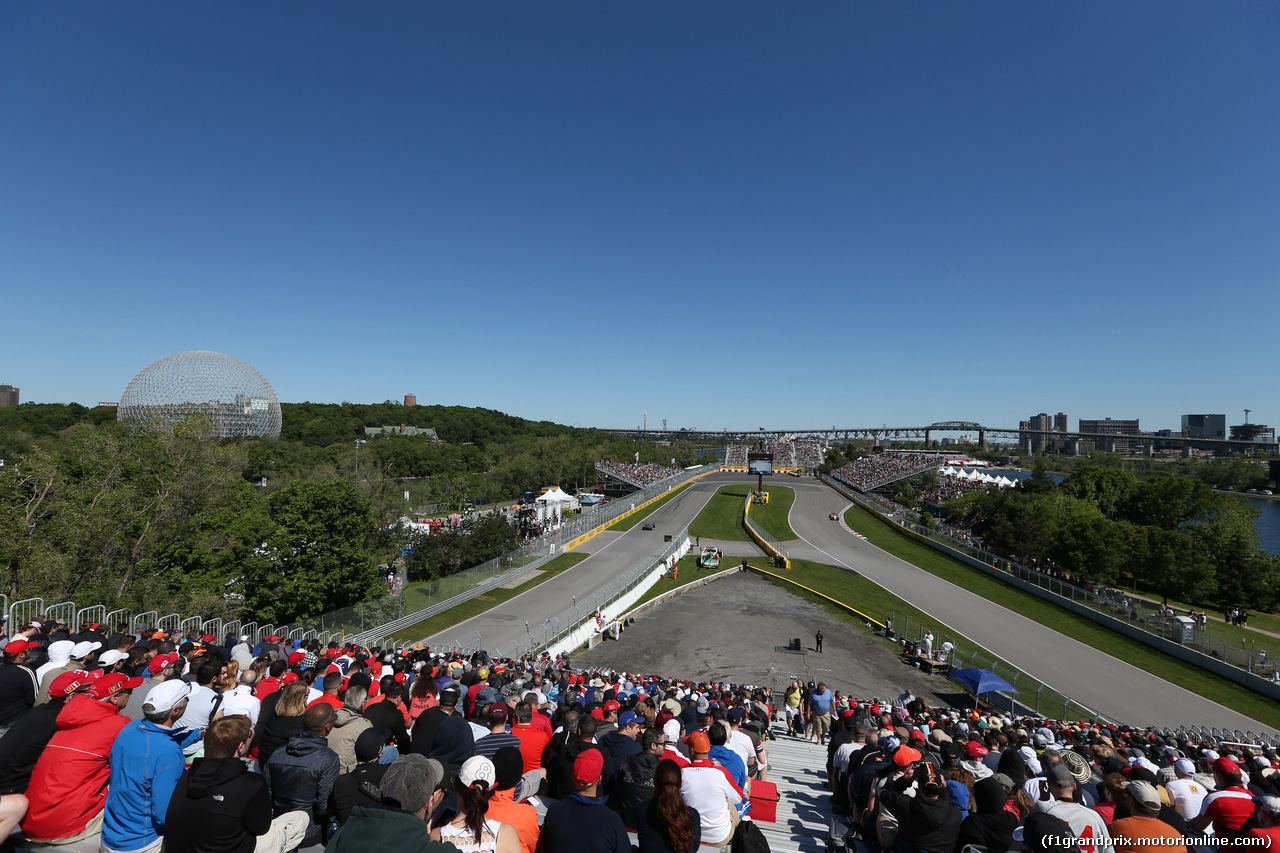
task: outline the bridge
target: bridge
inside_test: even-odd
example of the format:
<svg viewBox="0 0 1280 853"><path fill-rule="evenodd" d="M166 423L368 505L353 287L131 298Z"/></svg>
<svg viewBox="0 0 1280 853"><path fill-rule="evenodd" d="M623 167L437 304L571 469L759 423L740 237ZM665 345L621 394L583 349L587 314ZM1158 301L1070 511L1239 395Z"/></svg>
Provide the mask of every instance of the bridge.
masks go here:
<svg viewBox="0 0 1280 853"><path fill-rule="evenodd" d="M963 432L977 434L979 446L987 447L993 438L1019 444L1027 451L1052 443L1074 456L1081 451L1080 442L1092 442L1096 448L1113 452L1122 448L1139 449L1148 456L1156 447L1180 449L1187 456L1193 448L1208 449L1224 453L1260 450L1271 453L1280 452L1278 443L1220 439L1189 438L1178 435L1122 434L1114 432L1077 432L985 426L975 421L938 421L924 426L895 426L883 425L870 427L792 428L784 429L760 427L756 430L673 430L600 428L613 434L659 440L713 440L731 443L755 443L785 437L839 441L863 440L903 442L918 441L929 447L936 432Z"/></svg>

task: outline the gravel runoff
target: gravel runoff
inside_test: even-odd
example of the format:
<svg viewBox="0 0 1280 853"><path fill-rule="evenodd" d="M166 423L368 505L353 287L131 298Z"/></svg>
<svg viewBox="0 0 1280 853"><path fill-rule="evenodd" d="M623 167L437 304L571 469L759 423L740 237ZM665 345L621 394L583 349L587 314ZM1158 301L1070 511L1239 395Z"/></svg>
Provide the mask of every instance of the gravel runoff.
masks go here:
<svg viewBox="0 0 1280 853"><path fill-rule="evenodd" d="M929 704L971 706L972 701L943 676L928 676L907 665L888 642L875 638L868 627L838 621L816 606L748 572L729 576L685 593L645 613L615 641L606 641L571 658L574 668L601 669L658 674L701 681L710 680L784 688L791 678L826 682L832 690L860 698L899 696L907 687ZM780 652L794 636L800 638L804 654ZM814 650L815 633L823 632L823 654Z"/></svg>

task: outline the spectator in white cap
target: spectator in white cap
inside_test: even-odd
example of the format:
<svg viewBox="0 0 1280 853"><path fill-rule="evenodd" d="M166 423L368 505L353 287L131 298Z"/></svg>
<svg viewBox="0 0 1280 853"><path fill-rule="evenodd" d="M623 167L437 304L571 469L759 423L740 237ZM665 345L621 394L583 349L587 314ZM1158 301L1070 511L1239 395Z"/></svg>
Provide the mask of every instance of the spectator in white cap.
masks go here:
<svg viewBox="0 0 1280 853"><path fill-rule="evenodd" d="M49 668L48 664L43 667L44 673L41 679L36 699L37 706L49 701L49 689L55 679L66 672L77 671L83 671L91 668L87 660L102 645L97 642L81 642L72 644L69 654L69 659L62 664ZM57 643L52 645L61 645Z"/></svg>
<svg viewBox="0 0 1280 853"><path fill-rule="evenodd" d="M252 667L253 661L252 649L247 635L240 635L238 643L231 649L231 658L239 664L240 671L247 671Z"/></svg>
<svg viewBox="0 0 1280 853"><path fill-rule="evenodd" d="M50 643L48 650L48 660L36 669L36 676L38 684L37 693L48 691L44 681L46 674L55 670L59 673L66 670L66 666L70 660L75 644L69 640L61 640Z"/></svg>
<svg viewBox="0 0 1280 853"><path fill-rule="evenodd" d="M1249 829L1245 837L1250 839L1254 838L1265 839L1265 843L1258 845L1263 849L1271 850L1280 845L1280 797L1272 795L1265 795L1254 799L1256 807L1255 818L1257 826Z"/></svg>
<svg viewBox="0 0 1280 853"><path fill-rule="evenodd" d="M115 649L110 649L98 655L97 662L97 667L103 670L104 674L109 674L121 672L125 661L128 659L128 653Z"/></svg>
<svg viewBox="0 0 1280 853"><path fill-rule="evenodd" d="M1176 778L1164 784L1172 807L1186 820L1191 820L1200 814L1202 804L1208 790L1195 779L1195 764L1188 758L1178 758L1172 763Z"/></svg>
<svg viewBox="0 0 1280 853"><path fill-rule="evenodd" d="M169 800L185 767L183 748L201 737L201 732L175 728L175 723L185 713L190 686L179 678L154 685L146 695L142 707L143 719L128 724L115 740L109 756L110 774L101 847L102 853L155 853L161 849Z"/></svg>

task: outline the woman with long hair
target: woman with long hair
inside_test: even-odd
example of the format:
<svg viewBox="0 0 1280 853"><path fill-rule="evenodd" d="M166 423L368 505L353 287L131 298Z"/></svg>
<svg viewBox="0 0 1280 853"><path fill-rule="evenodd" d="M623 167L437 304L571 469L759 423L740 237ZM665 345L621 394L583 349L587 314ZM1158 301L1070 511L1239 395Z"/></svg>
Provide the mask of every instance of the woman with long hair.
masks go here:
<svg viewBox="0 0 1280 853"><path fill-rule="evenodd" d="M699 813L687 804L682 795L682 774L680 766L672 759L664 759L659 762L654 779L654 795L648 804L636 807L637 833L640 853L696 853L700 843L701 829Z"/></svg>
<svg viewBox="0 0 1280 853"><path fill-rule="evenodd" d="M496 770L491 760L483 756L473 756L466 761L454 779L458 813L450 822L431 831L432 839L451 843L464 853L521 853L521 842L514 827L486 817L496 775Z"/></svg>
<svg viewBox="0 0 1280 853"><path fill-rule="evenodd" d="M260 766L264 766L276 750L284 746L292 736L303 728L308 692L307 686L299 681L283 687L276 705L274 714L269 716L262 725L258 735L258 758Z"/></svg>
<svg viewBox="0 0 1280 853"><path fill-rule="evenodd" d="M416 720L422 712L438 705L439 689L434 679L430 677L429 668L424 667L425 675L421 674L414 680L410 690L409 715L412 720Z"/></svg>

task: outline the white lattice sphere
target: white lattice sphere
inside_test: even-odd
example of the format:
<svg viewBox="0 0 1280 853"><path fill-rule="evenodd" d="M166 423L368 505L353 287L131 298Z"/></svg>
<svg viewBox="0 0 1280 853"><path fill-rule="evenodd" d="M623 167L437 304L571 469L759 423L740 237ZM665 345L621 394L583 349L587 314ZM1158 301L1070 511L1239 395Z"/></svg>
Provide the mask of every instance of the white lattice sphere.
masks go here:
<svg viewBox="0 0 1280 853"><path fill-rule="evenodd" d="M231 356L211 351L190 351L167 356L147 366L130 381L119 402L118 420L174 425L192 414L205 414L221 437L279 437L282 421L280 404L270 383L253 367Z"/></svg>

